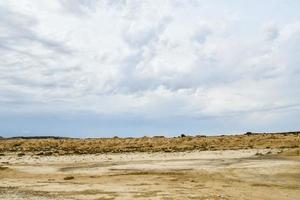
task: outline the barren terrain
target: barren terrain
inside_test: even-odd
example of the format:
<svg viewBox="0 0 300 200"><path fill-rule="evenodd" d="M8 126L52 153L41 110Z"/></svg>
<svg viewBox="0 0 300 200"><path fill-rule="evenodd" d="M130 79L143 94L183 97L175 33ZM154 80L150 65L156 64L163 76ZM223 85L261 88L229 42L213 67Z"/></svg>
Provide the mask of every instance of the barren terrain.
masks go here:
<svg viewBox="0 0 300 200"><path fill-rule="evenodd" d="M136 142L131 144L137 149L127 152L115 153L115 151L100 153L82 153L83 149L88 150L84 144L90 142L98 143L102 140L1 140L0 173L0 199L14 199L18 200L39 199L43 200L70 199L112 200L131 199L163 199L167 200L174 199L231 199L235 200L246 199L277 199L283 200L287 199L294 200L300 199L300 159L299 139L298 135L260 135L258 136L234 136L203 138L172 138L179 143L177 148L185 151L175 151L172 139L164 138L147 139L153 145L154 151L138 151L142 143ZM124 145L128 145L130 139L123 139L126 143L118 146L108 147L107 142L123 141L115 138L107 140L94 148L98 150L108 148L116 150ZM190 150L191 144L197 144L197 140L207 142L207 149L214 147L214 149L203 151L197 148ZM219 142L222 138L227 141L228 137L235 141L235 149L232 142L228 144ZM69 146L56 146L52 144L68 142ZM184 144L188 150L181 149L184 141L189 141ZM131 139L132 141L147 140L143 139ZM69 145L77 143L84 146ZM255 137L260 137L261 142ZM163 139L166 143L162 144ZM45 154L40 152L49 152Z"/></svg>

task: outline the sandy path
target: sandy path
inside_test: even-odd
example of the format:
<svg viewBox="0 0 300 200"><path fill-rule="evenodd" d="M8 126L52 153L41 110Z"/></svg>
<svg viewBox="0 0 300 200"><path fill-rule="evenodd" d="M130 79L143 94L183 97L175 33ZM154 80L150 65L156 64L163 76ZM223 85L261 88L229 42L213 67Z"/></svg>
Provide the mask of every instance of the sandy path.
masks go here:
<svg viewBox="0 0 300 200"><path fill-rule="evenodd" d="M300 159L274 156L279 150L252 150L210 151L202 151L167 153L134 153L112 154L57 156L40 156L28 155L20 157L13 154L0 157L0 199L75 199L93 199L97 200L106 199L166 199L275 199L300 199ZM63 179L67 177L74 177L68 181ZM257 154L267 154L267 156L257 156Z"/></svg>

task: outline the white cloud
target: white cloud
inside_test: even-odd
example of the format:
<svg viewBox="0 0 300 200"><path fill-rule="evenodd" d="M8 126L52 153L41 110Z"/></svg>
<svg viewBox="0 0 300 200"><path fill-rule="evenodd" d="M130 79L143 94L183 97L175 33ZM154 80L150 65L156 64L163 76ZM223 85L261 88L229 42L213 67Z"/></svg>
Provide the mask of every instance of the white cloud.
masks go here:
<svg viewBox="0 0 300 200"><path fill-rule="evenodd" d="M277 24L272 21L262 21L254 27L249 27L249 32L256 32L251 35L245 33L242 12L224 5L210 6L202 1L128 1L66 1L28 1L1 1L0 6L0 105L1 111L30 112L76 112L87 111L105 115L122 115L131 114L147 118L222 116L271 112L291 106L298 106L300 102L299 72L300 58L300 19Z"/></svg>

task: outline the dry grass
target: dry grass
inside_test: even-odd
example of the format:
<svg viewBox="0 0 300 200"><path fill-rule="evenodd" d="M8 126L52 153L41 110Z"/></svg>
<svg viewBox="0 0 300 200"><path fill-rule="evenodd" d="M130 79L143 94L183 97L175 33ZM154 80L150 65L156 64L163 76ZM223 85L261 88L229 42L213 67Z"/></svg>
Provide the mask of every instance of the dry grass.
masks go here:
<svg viewBox="0 0 300 200"><path fill-rule="evenodd" d="M75 154L98 153L102 153L111 152L115 153L120 152L170 152L194 150L218 150L264 148L295 148L300 147L300 133L279 133L277 134L256 134L244 135L222 136L215 136L205 137L201 136L189 137L191 136L174 138L156 137L130 138L113 138L91 139L26 139L4 140L0 140L0 152L22 152L21 156L27 152L32 152L38 155L52 155Z"/></svg>
<svg viewBox="0 0 300 200"><path fill-rule="evenodd" d="M280 155L285 156L300 156L300 148L295 148L288 150L281 153L280 154Z"/></svg>

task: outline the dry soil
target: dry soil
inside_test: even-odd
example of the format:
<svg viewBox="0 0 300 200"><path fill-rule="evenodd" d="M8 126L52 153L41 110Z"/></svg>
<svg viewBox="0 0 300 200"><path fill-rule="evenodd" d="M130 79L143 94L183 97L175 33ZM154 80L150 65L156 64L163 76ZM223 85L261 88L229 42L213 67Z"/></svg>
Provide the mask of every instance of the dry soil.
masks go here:
<svg viewBox="0 0 300 200"><path fill-rule="evenodd" d="M295 200L300 199L300 161L298 148L270 148L268 149L251 149L204 151L197 150L182 152L142 152L63 155L38 156L33 153L20 154L19 152L6 152L0 158L0 199L26 200L30 199L37 200L75 199L82 200L86 199L93 200L115 200L138 199L149 200L162 199L167 200L176 199L180 200L191 199L210 199L239 200L243 199L256 200Z"/></svg>

